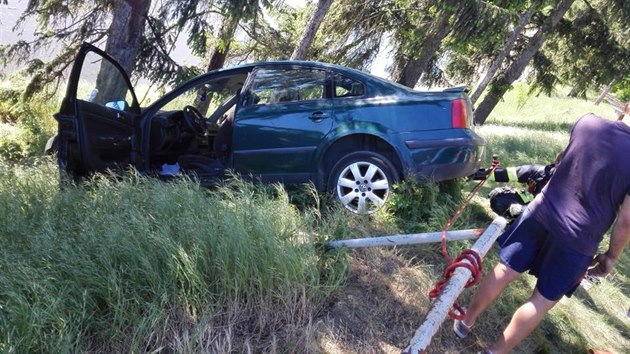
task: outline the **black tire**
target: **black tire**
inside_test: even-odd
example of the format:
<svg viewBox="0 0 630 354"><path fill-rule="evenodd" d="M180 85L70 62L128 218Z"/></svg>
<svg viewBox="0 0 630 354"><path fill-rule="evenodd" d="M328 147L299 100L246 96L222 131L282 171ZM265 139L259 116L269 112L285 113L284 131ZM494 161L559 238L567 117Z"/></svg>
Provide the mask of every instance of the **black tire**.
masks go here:
<svg viewBox="0 0 630 354"><path fill-rule="evenodd" d="M389 160L380 154L369 151L360 151L346 155L337 162L332 169L328 182L328 188L347 210L357 214L371 214L380 209L391 196L393 184L398 182L398 175L394 166Z"/></svg>

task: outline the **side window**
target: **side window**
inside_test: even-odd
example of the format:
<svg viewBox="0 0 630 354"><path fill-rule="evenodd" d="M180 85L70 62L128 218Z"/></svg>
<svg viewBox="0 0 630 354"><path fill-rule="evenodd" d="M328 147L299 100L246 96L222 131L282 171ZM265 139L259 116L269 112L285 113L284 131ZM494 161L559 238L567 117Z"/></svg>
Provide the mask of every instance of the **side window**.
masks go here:
<svg viewBox="0 0 630 354"><path fill-rule="evenodd" d="M334 77L334 89L335 97L354 97L363 96L365 92L364 85L359 81L345 76L341 74L336 74Z"/></svg>
<svg viewBox="0 0 630 354"><path fill-rule="evenodd" d="M259 70L256 74L254 83L252 96L249 101L249 104L274 104L286 102L290 102L314 100L325 98L325 89L326 75L324 71L318 70L304 69L265 69Z"/></svg>
<svg viewBox="0 0 630 354"><path fill-rule="evenodd" d="M95 103L112 109L128 111L133 101L133 96L124 76L113 63L93 52L89 52L85 57L78 84L77 91L77 99Z"/></svg>

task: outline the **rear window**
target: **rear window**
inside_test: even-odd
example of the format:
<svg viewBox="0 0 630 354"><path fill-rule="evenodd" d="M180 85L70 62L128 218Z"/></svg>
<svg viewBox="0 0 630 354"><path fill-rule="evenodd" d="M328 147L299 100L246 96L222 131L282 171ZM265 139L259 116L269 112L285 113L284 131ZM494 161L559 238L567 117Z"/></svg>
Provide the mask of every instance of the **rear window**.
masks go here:
<svg viewBox="0 0 630 354"><path fill-rule="evenodd" d="M357 97L365 95L365 86L359 81L348 77L341 74L336 74L334 78L334 91L335 97Z"/></svg>

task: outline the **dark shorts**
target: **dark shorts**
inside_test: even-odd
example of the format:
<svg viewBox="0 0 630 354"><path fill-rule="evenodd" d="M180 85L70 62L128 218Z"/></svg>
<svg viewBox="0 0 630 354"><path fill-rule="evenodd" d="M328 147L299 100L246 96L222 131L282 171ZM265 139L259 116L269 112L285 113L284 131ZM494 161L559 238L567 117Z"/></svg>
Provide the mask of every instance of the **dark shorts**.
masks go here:
<svg viewBox="0 0 630 354"><path fill-rule="evenodd" d="M527 209L497 240L500 247L499 255L502 262L515 271L523 273L529 269L529 273L538 277L536 287L542 296L551 301L559 300L563 295L570 297L578 286L592 260L592 256L586 256L572 250L560 242L543 227Z"/></svg>

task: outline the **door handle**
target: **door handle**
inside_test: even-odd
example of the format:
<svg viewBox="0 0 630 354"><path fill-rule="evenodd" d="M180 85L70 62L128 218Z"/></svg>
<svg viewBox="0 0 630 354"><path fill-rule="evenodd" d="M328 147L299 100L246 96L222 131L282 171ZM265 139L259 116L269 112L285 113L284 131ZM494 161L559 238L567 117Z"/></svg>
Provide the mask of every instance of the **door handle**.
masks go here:
<svg viewBox="0 0 630 354"><path fill-rule="evenodd" d="M319 111L312 113L309 119L315 122L320 122L324 119L329 117L329 115L323 112Z"/></svg>

